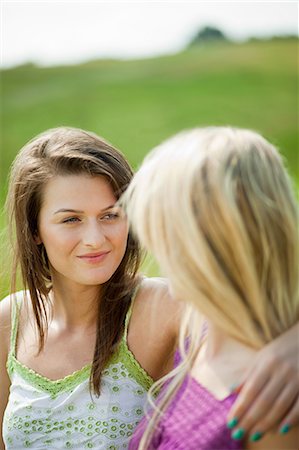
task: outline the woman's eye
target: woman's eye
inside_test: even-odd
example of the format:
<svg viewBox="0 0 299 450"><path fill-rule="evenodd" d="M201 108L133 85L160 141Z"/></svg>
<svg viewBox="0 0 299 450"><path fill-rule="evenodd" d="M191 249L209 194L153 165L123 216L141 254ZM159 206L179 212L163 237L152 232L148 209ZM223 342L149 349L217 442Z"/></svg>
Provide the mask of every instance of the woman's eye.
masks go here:
<svg viewBox="0 0 299 450"><path fill-rule="evenodd" d="M63 223L75 223L80 220L78 219L80 218L74 217L69 217L71 218L67 218L63 220Z"/></svg>
<svg viewBox="0 0 299 450"><path fill-rule="evenodd" d="M109 214L105 214L101 219L102 220L111 221L116 219L120 216L119 215L118 213L107 213Z"/></svg>

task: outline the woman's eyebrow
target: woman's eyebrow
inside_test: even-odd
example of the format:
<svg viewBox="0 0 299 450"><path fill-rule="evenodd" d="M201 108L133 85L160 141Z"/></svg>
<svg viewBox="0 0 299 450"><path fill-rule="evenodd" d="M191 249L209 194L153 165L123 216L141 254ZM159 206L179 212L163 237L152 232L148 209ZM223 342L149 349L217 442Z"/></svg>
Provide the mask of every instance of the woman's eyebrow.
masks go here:
<svg viewBox="0 0 299 450"><path fill-rule="evenodd" d="M109 210L109 209L118 208L116 204L116 203L113 204L108 206L103 209L102 208L102 212Z"/></svg>
<svg viewBox="0 0 299 450"><path fill-rule="evenodd" d="M84 212L85 211L79 210L68 208L62 208L54 212L54 214L63 213L78 213L83 214ZM101 210L103 212L108 210L112 208L115 208L116 206L117 205L113 204L106 207Z"/></svg>
<svg viewBox="0 0 299 450"><path fill-rule="evenodd" d="M83 213L83 211L67 208L62 208L54 212L54 214L69 212L76 213Z"/></svg>

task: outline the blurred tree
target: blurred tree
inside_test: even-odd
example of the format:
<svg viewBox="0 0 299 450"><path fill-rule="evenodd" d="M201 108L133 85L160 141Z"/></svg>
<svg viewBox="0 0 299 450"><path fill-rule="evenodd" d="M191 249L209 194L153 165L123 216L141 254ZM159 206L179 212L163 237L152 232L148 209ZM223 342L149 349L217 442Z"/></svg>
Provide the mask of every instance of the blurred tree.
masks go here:
<svg viewBox="0 0 299 450"><path fill-rule="evenodd" d="M206 26L198 31L197 33L191 41L189 45L189 47L204 43L206 43L218 41L228 41L228 39L222 31L217 28L212 27L210 26Z"/></svg>

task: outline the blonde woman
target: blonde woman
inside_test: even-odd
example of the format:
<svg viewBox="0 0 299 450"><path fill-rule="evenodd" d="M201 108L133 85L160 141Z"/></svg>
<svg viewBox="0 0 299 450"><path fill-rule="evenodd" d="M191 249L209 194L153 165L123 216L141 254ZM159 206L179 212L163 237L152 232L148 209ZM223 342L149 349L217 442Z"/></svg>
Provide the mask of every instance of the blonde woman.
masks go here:
<svg viewBox="0 0 299 450"><path fill-rule="evenodd" d="M116 202L131 180L132 171L123 155L109 143L93 133L71 128L57 128L36 137L22 148L12 167L8 203L12 227L16 234L14 266L12 272L14 283L19 266L25 290L15 293L13 287L10 295L0 303L0 425L2 429L0 450L47 449L125 449L135 427L142 417L147 391L155 380L166 374L173 367L173 353L177 339L180 307L169 295L166 282L158 279L145 279L138 274L140 255L139 244L128 229L126 220ZM299 348L294 338L295 329L259 355L265 359L255 364L255 372L248 382L265 384L270 387L270 397L274 403L280 388L280 378L286 376L279 366L282 361L292 371L293 353L282 354L288 342L294 351ZM266 360L276 353L277 370L275 386L267 381L270 371ZM245 404L253 397L250 393L245 398ZM292 390L292 400L297 398L296 390ZM273 418L282 418L280 413Z"/></svg>
<svg viewBox="0 0 299 450"><path fill-rule="evenodd" d="M273 431L263 437L264 428L252 427L250 439L245 440L245 425L232 417L227 426L227 414L238 396L229 389L236 379L242 376L261 348L292 327L299 319L298 276L298 227L296 204L290 181L277 150L261 136L252 131L225 127L211 127L183 132L162 144L147 157L125 194L125 200L129 218L136 233L145 247L152 251L169 280L174 297L188 304L181 328L179 362L168 381L148 424L145 418L138 428L129 449L191 450L267 449L298 449L299 435L298 426L290 427L290 423L283 423L279 433ZM290 395L287 378L281 380L281 393L278 403L282 413L286 411Z"/></svg>

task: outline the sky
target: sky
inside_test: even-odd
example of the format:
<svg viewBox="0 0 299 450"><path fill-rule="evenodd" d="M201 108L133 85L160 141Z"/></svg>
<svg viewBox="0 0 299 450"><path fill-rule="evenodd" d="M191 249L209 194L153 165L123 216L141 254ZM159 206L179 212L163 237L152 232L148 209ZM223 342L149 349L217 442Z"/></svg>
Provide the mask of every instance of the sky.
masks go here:
<svg viewBox="0 0 299 450"><path fill-rule="evenodd" d="M0 63L1 67L9 67L29 62L44 66L76 63L98 58L111 58L130 59L151 57L157 55L174 53L183 49L200 28L207 25L218 27L232 39L244 40L251 36L262 37L280 34L298 34L298 1L204 1L123 1L42 1L10 1L0 0L1 8L1 46Z"/></svg>

